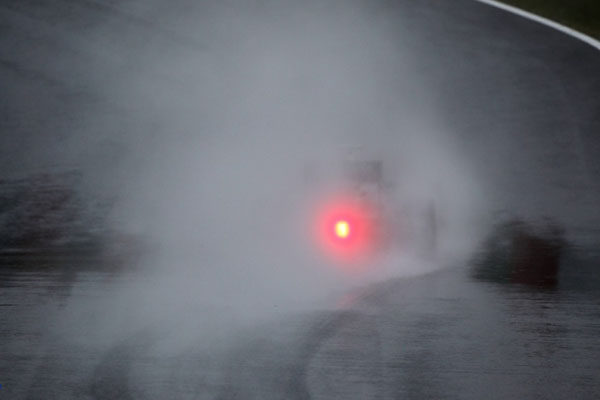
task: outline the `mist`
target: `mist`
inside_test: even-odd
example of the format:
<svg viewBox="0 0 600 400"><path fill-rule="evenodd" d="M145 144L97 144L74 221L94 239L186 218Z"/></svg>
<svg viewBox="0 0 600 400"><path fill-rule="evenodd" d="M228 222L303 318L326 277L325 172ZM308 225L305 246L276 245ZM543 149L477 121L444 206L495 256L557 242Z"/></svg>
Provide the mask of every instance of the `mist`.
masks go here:
<svg viewBox="0 0 600 400"><path fill-rule="evenodd" d="M416 56L409 46L411 32L405 31L391 8L359 1L307 2L177 2L172 5L125 3L112 10L120 15L136 15L136 20L110 20L93 28L90 52L107 56L86 75L87 82L106 103L85 108L83 128L68 138L69 158L82 167L86 177L84 190L89 197L109 196L115 200L109 219L112 229L143 240L149 249L129 284L111 287L109 299L69 305L65 327L95 309L99 312L87 337L109 341L149 326L174 326L170 333L196 341L198 336L217 338L239 326L294 312L334 307L349 289L387 278L420 274L447 266L455 266L467 257L483 225L480 216L485 209L478 181L439 112L435 88L423 79ZM306 225L318 196L302 176L308 164L323 178L338 169L348 147L359 147L362 158L383 160L385 177L392 189L393 206L416 221L423 205L433 201L440 217L439 253L434 258L422 258L407 245L380 257L358 273L349 273L330 263L315 247Z"/></svg>
<svg viewBox="0 0 600 400"><path fill-rule="evenodd" d="M521 398L533 392L556 396L597 393L597 336L600 145L598 141L598 52L587 45L548 27L476 1L266 0L160 0L17 0L0 6L0 132L0 245L2 249L0 370L8 371L0 386L12 398L313 398L482 397L483 382L493 382L498 397ZM351 167L373 166L366 178Z"/></svg>

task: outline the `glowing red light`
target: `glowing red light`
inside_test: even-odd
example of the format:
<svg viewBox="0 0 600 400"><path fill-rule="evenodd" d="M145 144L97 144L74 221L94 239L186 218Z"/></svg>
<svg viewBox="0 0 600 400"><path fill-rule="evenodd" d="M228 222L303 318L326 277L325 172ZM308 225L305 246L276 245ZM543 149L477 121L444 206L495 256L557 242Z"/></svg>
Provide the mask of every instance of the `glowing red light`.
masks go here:
<svg viewBox="0 0 600 400"><path fill-rule="evenodd" d="M335 223L335 228L334 226L335 234L340 238L348 238L351 232L349 223L348 222L344 220L340 220Z"/></svg>
<svg viewBox="0 0 600 400"><path fill-rule="evenodd" d="M374 244L374 210L366 203L349 196L336 198L328 202L321 208L317 218L317 235L320 245L326 253L338 260L349 262L360 261L371 252Z"/></svg>

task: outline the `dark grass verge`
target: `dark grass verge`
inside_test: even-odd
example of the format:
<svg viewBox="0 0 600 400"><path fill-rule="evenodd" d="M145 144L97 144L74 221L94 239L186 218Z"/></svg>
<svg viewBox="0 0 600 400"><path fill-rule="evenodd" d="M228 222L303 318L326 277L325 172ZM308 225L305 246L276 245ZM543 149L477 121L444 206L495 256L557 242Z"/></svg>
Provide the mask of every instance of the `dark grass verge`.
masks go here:
<svg viewBox="0 0 600 400"><path fill-rule="evenodd" d="M557 22L588 35L596 39L600 39L600 0L503 0L502 2L542 16Z"/></svg>

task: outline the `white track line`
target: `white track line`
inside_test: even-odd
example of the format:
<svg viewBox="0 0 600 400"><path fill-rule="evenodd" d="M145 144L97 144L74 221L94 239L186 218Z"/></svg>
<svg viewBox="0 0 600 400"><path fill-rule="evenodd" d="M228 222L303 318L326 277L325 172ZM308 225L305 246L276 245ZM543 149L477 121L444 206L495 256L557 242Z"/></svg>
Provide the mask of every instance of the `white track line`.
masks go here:
<svg viewBox="0 0 600 400"><path fill-rule="evenodd" d="M474 0L515 14L553 28L582 41L599 50L600 50L600 41L556 22L540 16L506 4L493 0ZM584 169L586 172L586 179L590 184L595 185L595 180L590 178L587 158L583 149L582 141L579 134L575 134L575 141L577 149L582 161Z"/></svg>
<svg viewBox="0 0 600 400"><path fill-rule="evenodd" d="M600 50L600 41L582 33L570 28L556 22L532 13L523 10L516 7L504 4L494 0L474 0L515 14L553 28L578 39L599 50Z"/></svg>

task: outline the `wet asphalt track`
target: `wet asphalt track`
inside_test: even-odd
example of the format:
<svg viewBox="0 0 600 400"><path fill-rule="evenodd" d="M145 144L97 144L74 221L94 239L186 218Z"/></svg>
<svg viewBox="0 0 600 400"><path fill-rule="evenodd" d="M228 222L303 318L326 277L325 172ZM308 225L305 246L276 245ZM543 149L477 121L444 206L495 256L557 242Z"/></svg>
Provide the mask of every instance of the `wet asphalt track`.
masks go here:
<svg viewBox="0 0 600 400"><path fill-rule="evenodd" d="M219 399L438 398L569 398L592 399L600 397L600 348L599 297L593 271L598 259L593 257L582 264L575 263L557 291L541 291L471 281L460 268L418 278L393 281L370 288L344 309L289 316L244 331L235 348L192 347L174 355L154 351L171 334L152 329L130 332L125 340L90 345L84 340L67 340L60 335L61 310L69 300L105 295L107 277L100 273L1 273L0 399L102 399L215 398ZM600 164L600 53L592 47L544 27L472 1L424 1L400 2L389 9L415 35L408 44L419 56L424 78L435 86L439 106L460 147L473 156L471 164L488 178L490 196L506 207L520 208L527 212L536 209L563 219L573 240L598 245ZM129 59L123 66L86 52L87 27L102 24L128 25L130 34L122 44L112 37L115 53L147 36L195 51L203 47L172 26L118 12L108 2L76 1L41 2L4 1L0 9L0 77L2 97L2 131L18 131L36 123L57 131L78 126L76 120L52 117L83 103L122 115L128 105L75 75L67 78L61 74L61 60L47 54L62 54L83 69L95 64L102 72L98 78L127 75ZM0 145L17 155L37 139L2 136ZM93 309L80 322L81 336L94 335L85 328L94 325ZM506 168L496 169L490 160L511 159ZM2 165L10 170L23 160L5 158ZM61 98L48 110L43 98ZM132 277L115 276L122 286Z"/></svg>
<svg viewBox="0 0 600 400"><path fill-rule="evenodd" d="M333 309L288 315L241 327L229 344L225 334L218 341L205 340L201 343L187 340L182 348L173 345L182 338L173 326L159 325L129 331L123 329L117 337L102 333L102 308L87 307L89 300L107 296L116 283L123 288L136 285L123 274L116 281L107 281L105 273L81 273L75 280L61 281L57 273L3 273L2 353L3 397L30 399L54 398L75 399L253 399L276 398L294 399L481 398L596 398L600 390L597 374L600 354L598 312L600 302L599 281L595 273L599 254L581 254L564 262L571 272L562 274L559 288L541 290L537 288L471 281L463 269L451 269L415 278L397 279L358 290L346 305ZM182 331L190 328L182 324Z"/></svg>

